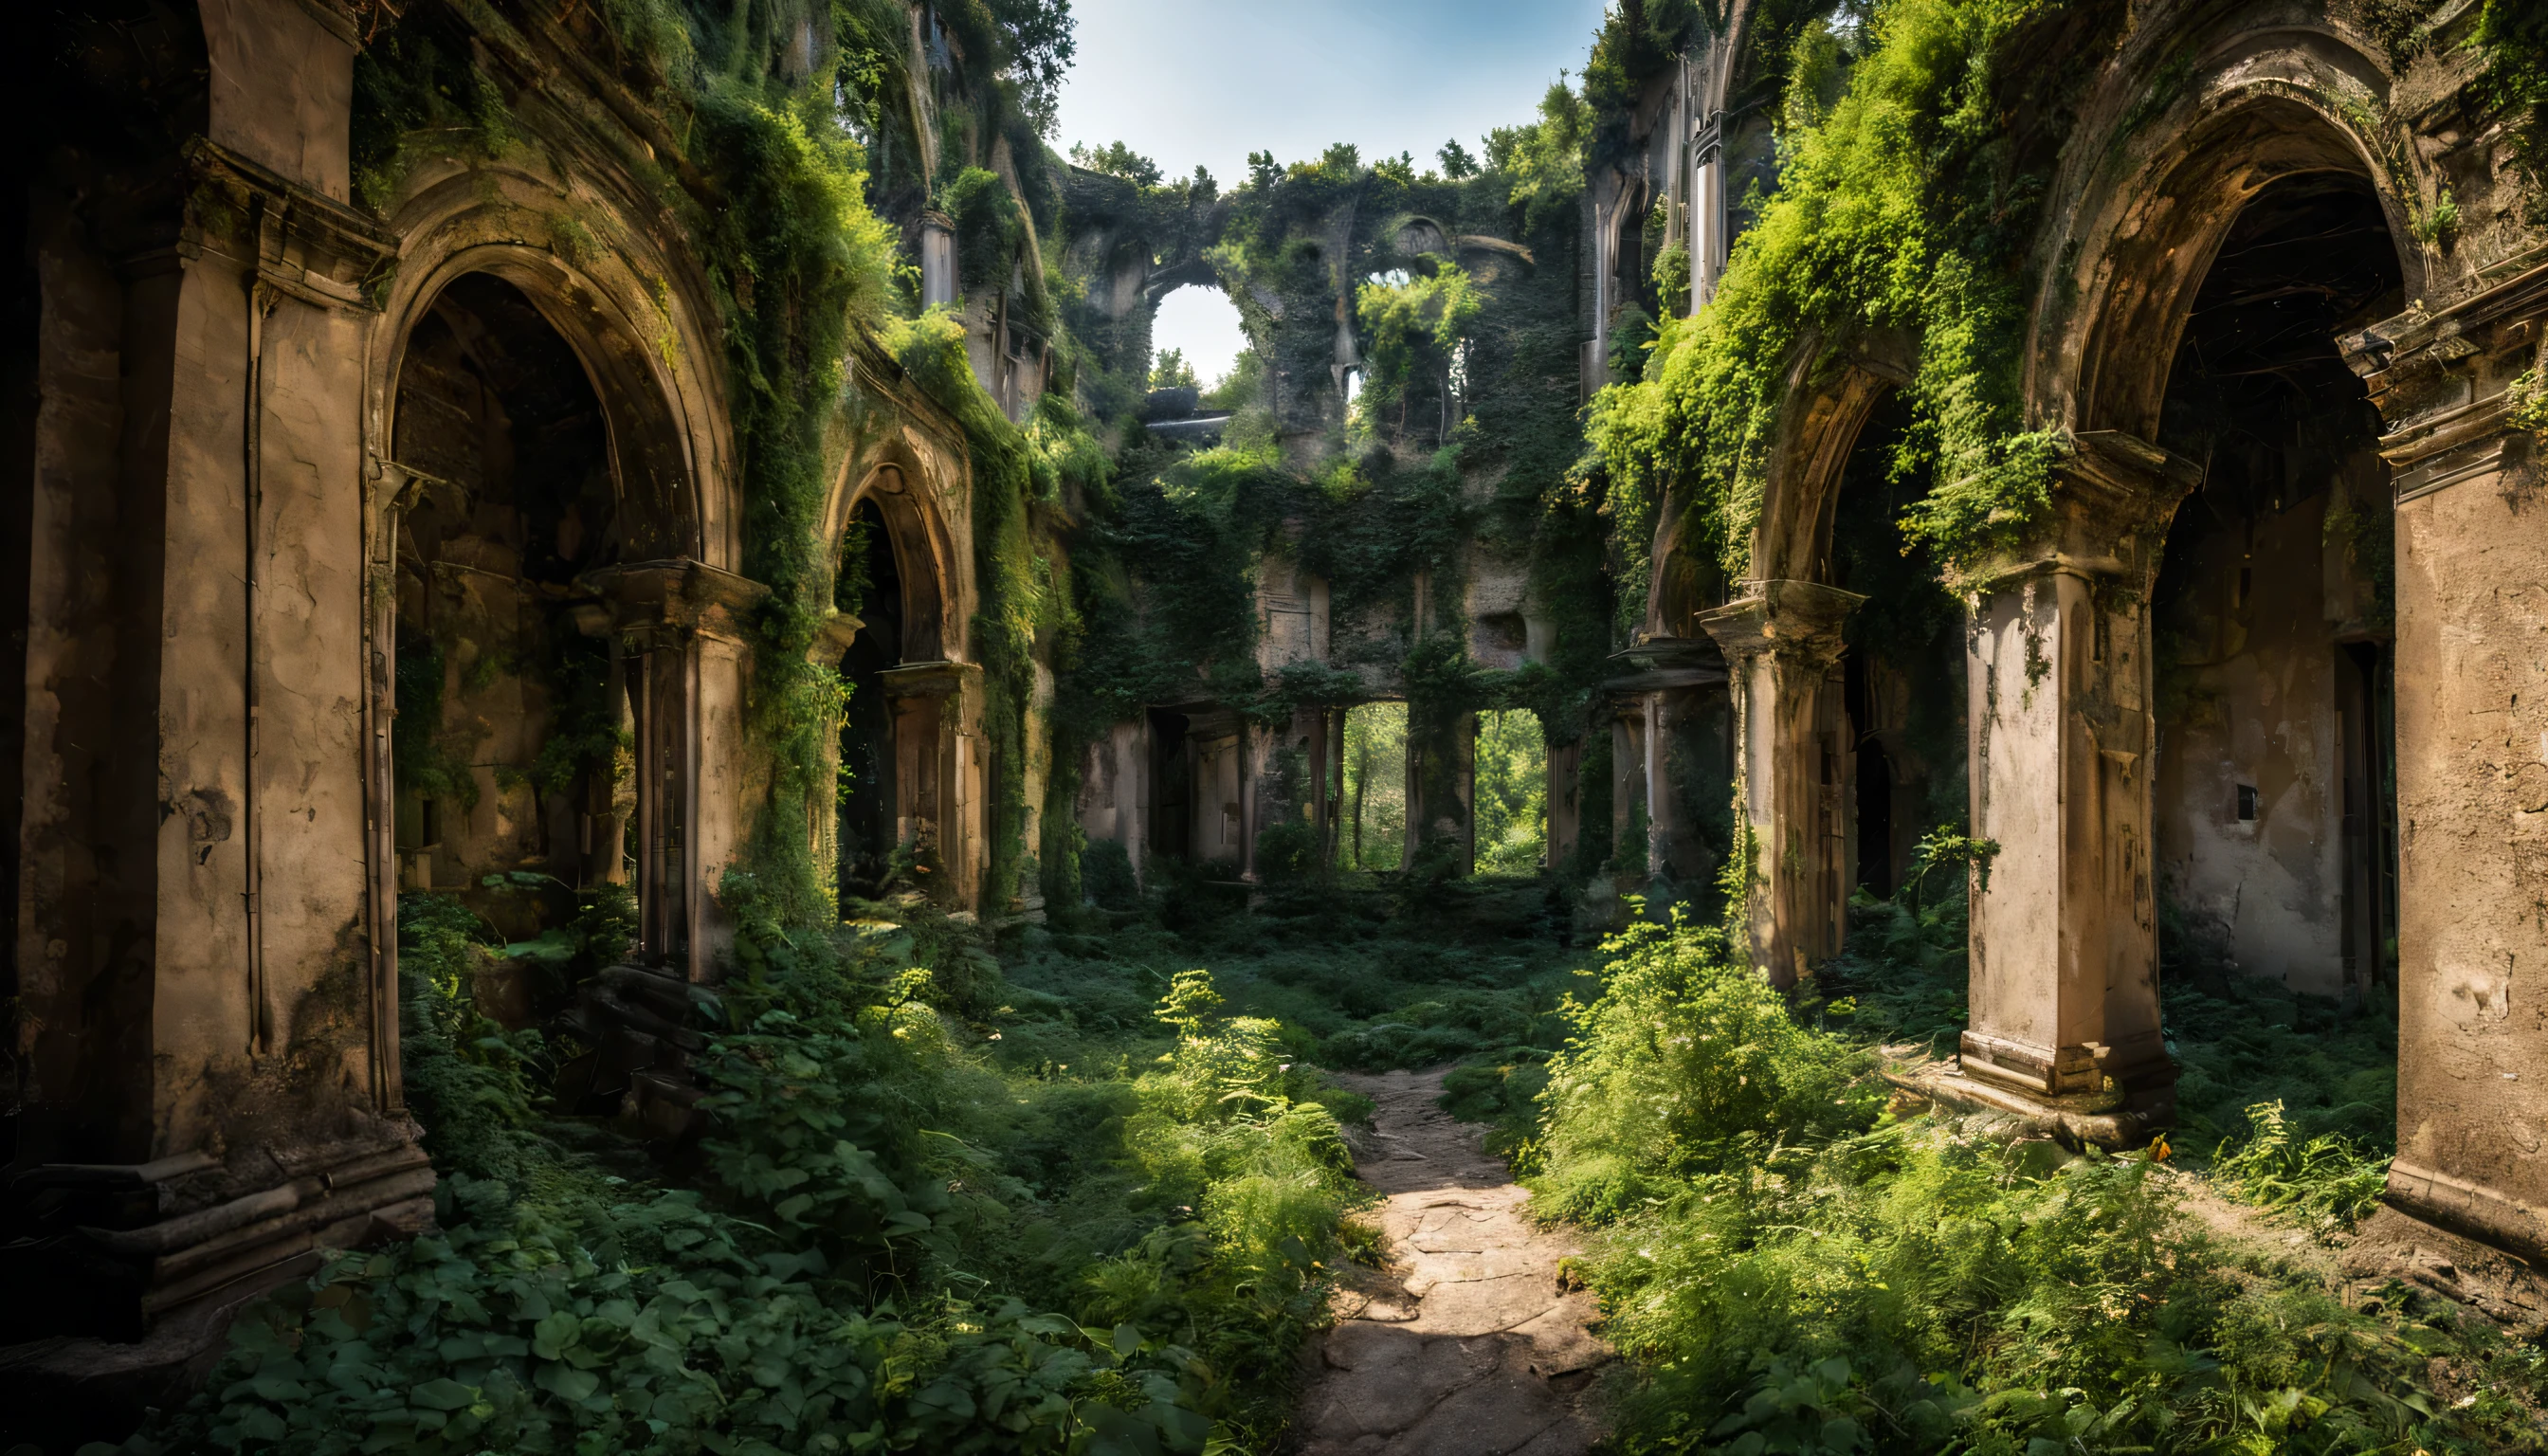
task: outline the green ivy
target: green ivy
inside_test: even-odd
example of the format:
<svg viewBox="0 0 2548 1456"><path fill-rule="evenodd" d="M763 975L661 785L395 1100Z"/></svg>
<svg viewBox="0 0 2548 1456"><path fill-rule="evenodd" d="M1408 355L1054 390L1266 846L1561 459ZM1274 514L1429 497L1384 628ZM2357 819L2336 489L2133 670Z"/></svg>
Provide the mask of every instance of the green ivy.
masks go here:
<svg viewBox="0 0 2548 1456"><path fill-rule="evenodd" d="M1605 469L1624 561L1622 608L1641 608L1653 567L1647 546L1669 492L1683 502L1684 538L1732 578L1743 576L1766 489L1768 457L1791 371L1809 346L1820 368L1861 332L1900 328L1919 341L1918 375L1908 387L1914 417L1896 469L1928 483L1903 523L1954 566L2018 540L2048 509L2062 439L2024 427L2018 381L2027 290L2017 260L2036 219L2042 182L2007 132L2013 93L2038 99L2060 126L2066 71L2008 64L2014 41L2064 6L2057 0L1895 0L1873 14L1871 44L1851 69L1848 88L1819 122L1782 139L1779 191L1753 206L1759 222L1740 238L1711 303L1692 318L1665 324L1642 382L1606 389L1593 405L1591 431Z"/></svg>

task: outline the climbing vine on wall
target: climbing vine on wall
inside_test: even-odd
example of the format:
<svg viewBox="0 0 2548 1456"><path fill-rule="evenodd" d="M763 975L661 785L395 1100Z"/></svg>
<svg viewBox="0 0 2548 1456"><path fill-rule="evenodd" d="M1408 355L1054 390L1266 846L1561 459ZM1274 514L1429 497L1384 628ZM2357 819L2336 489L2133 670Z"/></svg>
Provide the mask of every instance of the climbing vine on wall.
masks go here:
<svg viewBox="0 0 2548 1456"><path fill-rule="evenodd" d="M2018 42L2062 7L2057 0L1897 0L1878 11L1846 89L1819 122L1783 137L1779 192L1758 205L1758 224L1739 240L1713 301L1694 317L1666 325L1644 382L1607 389L1595 402L1591 426L1620 524L1630 608L1640 606L1652 566L1643 555L1668 493L1681 503L1686 539L1740 577L1763 502L1768 460L1790 376L1866 330L1901 329L1919 341L1919 369L1908 391L1916 410L1896 467L1927 482L1904 523L1950 562L1966 563L2018 536L2048 508L2060 438L2024 427L2017 378L2026 292L2019 262L2042 189L2006 127L2018 94L2062 126L2066 70L2011 65Z"/></svg>

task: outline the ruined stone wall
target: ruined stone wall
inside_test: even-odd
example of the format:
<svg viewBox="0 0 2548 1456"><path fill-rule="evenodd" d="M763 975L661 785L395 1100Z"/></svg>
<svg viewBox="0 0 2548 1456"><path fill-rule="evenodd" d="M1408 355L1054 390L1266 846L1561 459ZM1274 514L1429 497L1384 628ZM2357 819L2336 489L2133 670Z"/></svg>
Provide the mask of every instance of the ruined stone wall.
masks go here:
<svg viewBox="0 0 2548 1456"><path fill-rule="evenodd" d="M655 188L705 184L576 25L535 7L414 13L229 0L151 9L138 28L67 15L45 36L63 132L11 161L9 216L33 291L7 366L34 391L12 433L11 615L24 620L23 773L13 793L7 1232L13 1293L0 1342L65 1334L152 1342L131 1353L55 1343L0 1360L11 1383L95 1382L87 1399L132 1409L218 1334L223 1312L337 1248L419 1228L433 1182L400 1084L397 914L402 891L458 892L509 940L545 944L584 894L626 883L642 928L631 955L676 981L713 977L731 944L719 881L792 834L819 857L825 825L773 828L770 809L786 766L757 692L772 682L767 585L747 578L747 470L729 379L731 267ZM954 910L984 895L1002 792L1037 798L1049 686L1021 694L1030 752L994 763L972 631L980 605L971 442L871 339L854 341L849 409L825 422L822 471L838 483L805 547L818 561L860 500L881 502L918 585L900 700L921 724L900 740L912 804L934 795ZM467 64L506 126L426 128L361 154L356 51L395 32L412 66ZM856 620L818 613L808 660L855 640Z"/></svg>

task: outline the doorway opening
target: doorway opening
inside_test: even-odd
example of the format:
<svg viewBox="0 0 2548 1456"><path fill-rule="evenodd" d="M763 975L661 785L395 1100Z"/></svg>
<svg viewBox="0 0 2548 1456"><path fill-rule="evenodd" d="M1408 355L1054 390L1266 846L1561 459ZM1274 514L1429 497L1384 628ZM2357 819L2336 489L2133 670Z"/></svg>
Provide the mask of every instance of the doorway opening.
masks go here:
<svg viewBox="0 0 2548 1456"><path fill-rule="evenodd" d="M1899 521L1927 476L1926 461L1915 454L1910 402L1894 390L1872 409L1844 464L1834 505L1831 570L1835 585L1866 597L1844 623L1840 743L1829 773L1843 779L1845 852L1831 862L1853 888L1885 900L1902 887L1922 836L1945 825L1960 825L1966 816L1965 664L1962 605L1942 584L1939 566L1925 546L1907 540Z"/></svg>
<svg viewBox="0 0 2548 1456"><path fill-rule="evenodd" d="M1342 829L1336 859L1343 869L1389 871L1403 868L1406 863L1407 811L1408 706L1405 702L1370 702L1346 709L1342 762Z"/></svg>
<svg viewBox="0 0 2548 1456"><path fill-rule="evenodd" d="M2297 992L2351 999L2394 980L2397 864L2390 665L2394 627L2392 506L2376 410L2335 349L2336 336L2404 306L2398 256L2377 197L2363 178L2328 172L2283 179L2258 194L2237 218L2195 301L2169 377L2160 443L2202 466L2202 484L2175 513L2151 603L2158 743L2154 833L2163 965L2171 975L2267 977Z"/></svg>
<svg viewBox="0 0 2548 1456"><path fill-rule="evenodd" d="M1479 712L1474 761L1475 872L1487 875L1531 876L1546 868L1549 767L1546 740L1536 713L1524 708Z"/></svg>
<svg viewBox="0 0 2548 1456"><path fill-rule="evenodd" d="M885 671L903 662L904 589L888 524L873 499L860 503L845 531L835 590L836 608L862 621L838 668L850 691L840 731L836 844L839 887L843 900L881 898L899 872L893 713L885 691Z"/></svg>
<svg viewBox="0 0 2548 1456"><path fill-rule="evenodd" d="M628 901L639 850L633 840L640 790L634 765L629 671L585 579L622 560L622 521L603 409L578 355L519 290L493 275L469 274L452 283L413 327L399 372L394 456L415 481L413 503L397 516L395 835L401 889L451 894L517 948L558 942L581 897Z"/></svg>

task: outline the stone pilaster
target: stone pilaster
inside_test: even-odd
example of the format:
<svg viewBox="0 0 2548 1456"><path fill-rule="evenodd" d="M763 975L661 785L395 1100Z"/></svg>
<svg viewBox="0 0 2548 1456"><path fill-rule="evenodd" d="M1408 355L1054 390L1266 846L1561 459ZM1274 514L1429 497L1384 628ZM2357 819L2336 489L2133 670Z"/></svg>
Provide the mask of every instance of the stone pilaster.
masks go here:
<svg viewBox="0 0 2548 1456"><path fill-rule="evenodd" d="M894 716L896 842L919 849L945 882L933 893L951 909L975 910L979 904L987 828L985 741L981 723L984 695L983 671L978 665L954 662L903 664L880 674Z"/></svg>
<svg viewBox="0 0 2548 1456"><path fill-rule="evenodd" d="M1960 1041L1961 1079L1983 1100L2026 1115L2056 1118L2086 1140L2130 1143L2173 1115L2175 1073L2160 1035L2151 846L2151 780L2156 752L2148 600L2169 519L2200 477L2192 464L2118 433L2084 436L2062 469L2051 518L2030 541L1966 574L1972 834L1999 846L1986 868L1974 870L1970 947L1971 1025Z"/></svg>
<svg viewBox="0 0 2548 1456"><path fill-rule="evenodd" d="M1643 809L1643 843L1628 843L1634 826L1623 817L1615 839L1623 863L1644 862L1644 873L1637 883L1620 888L1644 894L1652 910L1703 896L1722 864L1703 821L1729 803L1728 674L1724 658L1713 641L1651 633L1612 660L1631 670L1604 684L1632 729L1629 743L1614 746L1615 751L1634 751L1639 760L1623 791L1626 814Z"/></svg>
<svg viewBox="0 0 2548 1456"><path fill-rule="evenodd" d="M77 197L32 188L31 261L41 281L28 591L17 962L21 1082L15 1175L0 1199L0 1340L58 1335L200 1340L220 1311L315 1265L319 1246L346 1247L424 1226L433 1182L399 1085L393 903L379 878L371 775L386 769L367 609L362 417L366 282L385 264L394 240L342 202L342 91L351 43L300 6L237 3L210 19L215 57L291 54L308 72L274 77L269 108L215 81L211 134ZM95 1356L75 1342L6 1365L9 1408L27 1410L23 1388Z"/></svg>
<svg viewBox="0 0 2548 1456"><path fill-rule="evenodd" d="M748 764L743 715L751 649L745 634L744 616L768 593L768 588L694 560L637 563L591 574L583 583L599 596L607 614L601 629L613 638L622 666L633 717L637 786L638 890L644 953L679 966L693 982L707 979L722 939L714 911L714 883L740 847L746 778L763 776L768 766Z"/></svg>
<svg viewBox="0 0 2548 1456"><path fill-rule="evenodd" d="M1781 986L1789 985L1815 961L1838 951L1844 933L1849 871L1840 767L1849 748L1840 732L1842 624L1864 597L1824 585L1796 581L1750 582L1747 596L1700 616L1700 625L1719 646L1728 664L1734 726L1733 765L1737 798L1752 860L1746 910L1753 957Z"/></svg>
<svg viewBox="0 0 2548 1456"><path fill-rule="evenodd" d="M1468 874L1474 866L1475 712L1442 712L1413 701L1410 704L1407 770L1407 864L1410 870L1421 864L1456 874Z"/></svg>
<svg viewBox="0 0 2548 1456"><path fill-rule="evenodd" d="M2548 248L2537 248L2487 272L2498 281L2436 312L2392 318L2342 342L2350 364L2363 376L2390 431L2379 441L2396 486L2396 772L2399 835L2399 1142L2386 1196L2403 1211L2536 1258L2548 1255L2548 1027L2537 1011L2548 991L2548 920L2539 909L2548 881L2548 666L2534 647L2548 632L2548 544L2538 514L2548 484L2548 440L2514 416L2526 399L2535 410L2548 323Z"/></svg>

